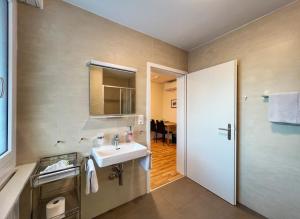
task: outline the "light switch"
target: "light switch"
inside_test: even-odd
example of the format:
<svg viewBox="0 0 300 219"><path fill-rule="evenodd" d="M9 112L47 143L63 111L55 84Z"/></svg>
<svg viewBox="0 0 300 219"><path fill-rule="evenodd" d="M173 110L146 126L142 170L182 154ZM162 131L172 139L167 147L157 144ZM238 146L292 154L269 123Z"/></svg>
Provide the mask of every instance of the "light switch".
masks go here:
<svg viewBox="0 0 300 219"><path fill-rule="evenodd" d="M138 115L137 122L138 125L143 125L144 123L144 115Z"/></svg>

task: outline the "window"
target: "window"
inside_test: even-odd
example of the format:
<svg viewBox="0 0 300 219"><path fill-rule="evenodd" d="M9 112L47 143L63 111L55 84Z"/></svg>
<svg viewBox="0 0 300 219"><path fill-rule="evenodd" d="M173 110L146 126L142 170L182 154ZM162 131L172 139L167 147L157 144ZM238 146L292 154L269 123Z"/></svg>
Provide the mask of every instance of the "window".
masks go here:
<svg viewBox="0 0 300 219"><path fill-rule="evenodd" d="M8 1L2 0L0 2L0 156L8 151L8 35L9 31L8 20Z"/></svg>
<svg viewBox="0 0 300 219"><path fill-rule="evenodd" d="M16 5L14 0L0 0L0 188L4 185L6 181L15 170L16 147L15 142L15 128L16 130L15 121L16 99L15 75L16 73L16 16Z"/></svg>

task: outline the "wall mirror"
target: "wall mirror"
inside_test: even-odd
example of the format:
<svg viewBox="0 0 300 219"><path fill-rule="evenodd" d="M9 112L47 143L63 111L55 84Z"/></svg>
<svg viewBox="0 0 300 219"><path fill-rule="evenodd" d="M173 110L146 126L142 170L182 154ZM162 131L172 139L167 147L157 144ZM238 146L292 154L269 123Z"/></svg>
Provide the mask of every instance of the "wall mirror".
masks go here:
<svg viewBox="0 0 300 219"><path fill-rule="evenodd" d="M136 102L136 71L129 69L122 69L113 67L94 64L89 64L89 77L90 89L89 93L90 105L90 116L113 115L122 115L135 114Z"/></svg>

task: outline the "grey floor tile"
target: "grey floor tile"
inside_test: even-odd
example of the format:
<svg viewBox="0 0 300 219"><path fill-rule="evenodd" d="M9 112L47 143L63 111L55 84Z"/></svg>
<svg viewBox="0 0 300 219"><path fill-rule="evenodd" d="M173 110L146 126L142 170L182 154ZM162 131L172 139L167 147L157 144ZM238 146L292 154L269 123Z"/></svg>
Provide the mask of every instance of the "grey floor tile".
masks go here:
<svg viewBox="0 0 300 219"><path fill-rule="evenodd" d="M154 191L151 193L138 198L106 213L95 218L96 219L256 219L263 218L243 208L233 206L228 203L191 180L187 178L183 178L174 182Z"/></svg>

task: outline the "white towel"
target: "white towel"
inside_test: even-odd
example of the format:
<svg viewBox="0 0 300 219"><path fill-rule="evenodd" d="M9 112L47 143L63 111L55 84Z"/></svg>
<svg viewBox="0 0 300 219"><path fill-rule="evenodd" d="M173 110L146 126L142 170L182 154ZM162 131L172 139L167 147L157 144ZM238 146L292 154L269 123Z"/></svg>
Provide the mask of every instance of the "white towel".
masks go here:
<svg viewBox="0 0 300 219"><path fill-rule="evenodd" d="M298 99L297 114L297 119L296 124L300 124L300 91L298 94Z"/></svg>
<svg viewBox="0 0 300 219"><path fill-rule="evenodd" d="M67 160L61 160L53 164L46 167L45 170L44 170L39 173L46 173L55 171L68 168L73 167L73 164L69 164L69 161Z"/></svg>
<svg viewBox="0 0 300 219"><path fill-rule="evenodd" d="M97 176L94 164L92 159L90 159L87 161L86 168L86 194L95 193L98 191L98 183Z"/></svg>
<svg viewBox="0 0 300 219"><path fill-rule="evenodd" d="M300 93L298 92L293 92L289 93L285 93L277 94L270 95L269 100L269 107L268 118L270 122L283 123L296 124L300 124L300 112L299 114L300 106L299 102L300 100Z"/></svg>
<svg viewBox="0 0 300 219"><path fill-rule="evenodd" d="M148 155L144 157L139 160L140 166L146 171L147 171L151 170L152 166L151 160L152 156L150 152Z"/></svg>

